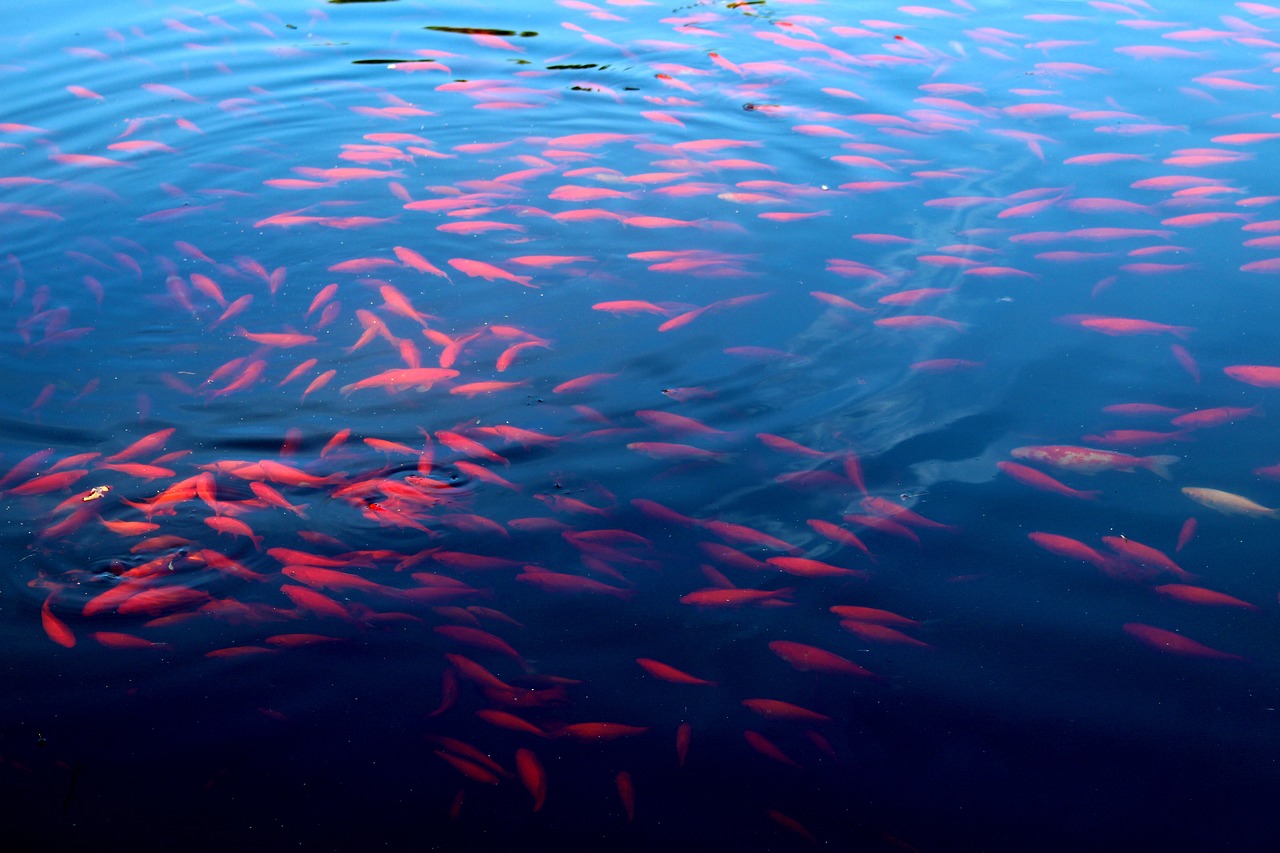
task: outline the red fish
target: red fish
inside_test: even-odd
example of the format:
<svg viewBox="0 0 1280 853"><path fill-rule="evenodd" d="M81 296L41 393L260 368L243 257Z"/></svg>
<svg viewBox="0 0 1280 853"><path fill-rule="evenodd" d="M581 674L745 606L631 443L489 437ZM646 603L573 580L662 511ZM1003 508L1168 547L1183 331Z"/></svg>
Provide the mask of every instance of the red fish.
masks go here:
<svg viewBox="0 0 1280 853"><path fill-rule="evenodd" d="M823 649L791 641L771 641L768 646L774 653L796 669L801 671L851 675L876 678L875 674L845 658Z"/></svg>
<svg viewBox="0 0 1280 853"><path fill-rule="evenodd" d="M373 388L387 388L393 391L403 388L416 387L420 390L428 390L437 382L449 380L458 376L458 371L444 368L403 368L389 370L345 386L339 389L344 396L358 390Z"/></svg>
<svg viewBox="0 0 1280 853"><path fill-rule="evenodd" d="M950 531L956 531L956 527L931 520L920 515L892 501L876 496L867 496L862 499L860 503L867 510L887 518L891 518L906 525Z"/></svg>
<svg viewBox="0 0 1280 853"><path fill-rule="evenodd" d="M561 383L552 389L552 394L573 393L588 389L599 383L617 377L619 373L594 373L578 377Z"/></svg>
<svg viewBox="0 0 1280 853"><path fill-rule="evenodd" d="M648 727L644 727L608 722L590 722L566 725L556 732L556 737L566 737L585 742L597 742L618 739L616 738L641 735L648 731Z"/></svg>
<svg viewBox="0 0 1280 853"><path fill-rule="evenodd" d="M42 603L41 612L42 626L49 638L59 645L68 648L74 647L76 640L74 634L62 620L53 613L51 606L54 597L52 594Z"/></svg>
<svg viewBox="0 0 1280 853"><path fill-rule="evenodd" d="M292 333L251 333L241 328L236 331L238 335L254 342L267 346L287 348L313 343L317 340L315 336Z"/></svg>
<svg viewBox="0 0 1280 853"><path fill-rule="evenodd" d="M149 480L166 478L176 476L176 471L160 466L137 463L118 463L114 464L102 463L99 468L116 471L138 479Z"/></svg>
<svg viewBox="0 0 1280 853"><path fill-rule="evenodd" d="M1080 499L1096 499L1102 494L1096 490L1083 491L1072 488L1049 476L1035 469L1015 463L1006 461L996 463L999 469L1017 481L1034 488Z"/></svg>
<svg viewBox="0 0 1280 853"><path fill-rule="evenodd" d="M790 594L791 589L773 590L764 590L725 588L710 588L689 593L679 599L681 603L705 607L733 607L748 604L767 602Z"/></svg>
<svg viewBox="0 0 1280 853"><path fill-rule="evenodd" d="M1187 429L1197 429L1231 422L1247 416L1256 415L1261 416L1257 406L1248 408L1236 407L1219 407L1192 411L1172 419L1171 424Z"/></svg>
<svg viewBox="0 0 1280 853"><path fill-rule="evenodd" d="M635 813L635 795L633 781L630 774L626 771L620 771L617 775L615 780L617 789L629 822L634 821Z"/></svg>
<svg viewBox="0 0 1280 853"><path fill-rule="evenodd" d="M699 678L676 668L649 658L637 658L636 662L651 675L664 681L679 684L709 686L715 686L716 682Z"/></svg>
<svg viewBox="0 0 1280 853"><path fill-rule="evenodd" d="M206 591L180 586L166 586L140 590L124 599L115 610L122 615L140 615L156 616L166 611L190 609L211 602L211 597ZM86 604L86 614L89 609Z"/></svg>
<svg viewBox="0 0 1280 853"><path fill-rule="evenodd" d="M874 321L874 325L886 328L946 328L956 331L965 331L967 328L966 324L941 317L926 315L902 315L902 316L883 318Z"/></svg>
<svg viewBox="0 0 1280 853"><path fill-rule="evenodd" d="M1257 606L1232 596L1199 587L1182 584L1166 584L1152 588L1157 592L1168 597L1189 603L1211 606L1220 606L1233 607L1252 610L1258 610Z"/></svg>
<svg viewBox="0 0 1280 853"><path fill-rule="evenodd" d="M516 580L528 583L549 592L574 595L610 595L622 599L631 598L634 594L633 590L611 586L585 577L545 571L531 572L527 571L517 576Z"/></svg>
<svg viewBox="0 0 1280 853"><path fill-rule="evenodd" d="M686 722L681 724L677 727L676 734L676 749L678 766L683 767L687 758L691 739L692 727Z"/></svg>
<svg viewBox="0 0 1280 853"><path fill-rule="evenodd" d="M787 453L818 458L826 458L829 454L809 447L784 437L766 433L757 433L756 438L772 449Z"/></svg>
<svg viewBox="0 0 1280 853"><path fill-rule="evenodd" d="M830 611L845 620L856 621L865 624L876 624L888 626L907 627L914 627L920 625L917 621L892 612L879 609L859 606L837 605L830 608Z"/></svg>
<svg viewBox="0 0 1280 853"><path fill-rule="evenodd" d="M1038 546L1052 553L1072 559L1088 562L1105 572L1109 572L1111 568L1111 560L1092 548L1077 540L1062 535L1039 532L1028 533L1028 538Z"/></svg>
<svg viewBox="0 0 1280 853"><path fill-rule="evenodd" d="M547 794L547 781L545 771L541 763L533 752L524 748L519 748L516 754L516 765L517 773L522 783L533 798L533 812L539 811L545 803Z"/></svg>
<svg viewBox="0 0 1280 853"><path fill-rule="evenodd" d="M741 705L767 718L772 719L811 723L828 722L833 718L784 701L759 698L742 700Z"/></svg>
<svg viewBox="0 0 1280 853"><path fill-rule="evenodd" d="M8 490L7 494L12 495L29 496L43 494L69 487L88 474L88 469L77 469L68 471L38 475L30 480Z"/></svg>
<svg viewBox="0 0 1280 853"><path fill-rule="evenodd" d="M802 577L867 577L867 573L861 570L849 569L812 559L796 557L770 557L765 562L778 568L787 573Z"/></svg>
<svg viewBox="0 0 1280 853"><path fill-rule="evenodd" d="M1126 623L1123 627L1124 631L1149 647L1181 656L1223 660L1245 660L1241 656L1219 651L1174 632L1139 623Z"/></svg>
<svg viewBox="0 0 1280 853"><path fill-rule="evenodd" d="M782 540L747 526L714 520L709 521L698 521L699 525L724 539L754 545L795 553L799 553L800 549Z"/></svg>
<svg viewBox="0 0 1280 853"><path fill-rule="evenodd" d="M1088 316L1081 318L1062 318L1075 320L1081 327L1112 336L1163 334L1169 334L1185 339L1192 332L1196 331L1193 327L1176 326L1137 319L1110 317L1097 317Z"/></svg>
<svg viewBox="0 0 1280 853"><path fill-rule="evenodd" d="M1224 372L1227 376L1250 385L1267 388L1280 387L1280 367L1259 365L1235 365L1224 368Z"/></svg>
<svg viewBox="0 0 1280 853"><path fill-rule="evenodd" d="M1140 565L1166 571L1184 580L1195 580L1196 576L1184 570L1165 554L1157 549L1124 537L1105 536L1101 539L1110 549Z"/></svg>
<svg viewBox="0 0 1280 853"><path fill-rule="evenodd" d="M726 454L682 444L665 442L631 442L626 445L627 449L658 459L705 462L710 461L726 462L729 458Z"/></svg>
<svg viewBox="0 0 1280 853"><path fill-rule="evenodd" d="M788 756L770 740L758 732L747 729L744 733L744 737L752 748L762 755L780 763L799 769L803 769L796 761Z"/></svg>

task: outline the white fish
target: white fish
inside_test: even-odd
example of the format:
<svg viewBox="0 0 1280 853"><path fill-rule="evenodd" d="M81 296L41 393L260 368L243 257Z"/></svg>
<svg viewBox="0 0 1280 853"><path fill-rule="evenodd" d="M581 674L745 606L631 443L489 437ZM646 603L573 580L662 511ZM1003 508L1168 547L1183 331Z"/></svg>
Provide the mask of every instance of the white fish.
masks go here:
<svg viewBox="0 0 1280 853"><path fill-rule="evenodd" d="M1237 514L1260 517L1280 518L1280 509L1271 509L1236 494L1215 489L1194 487L1184 487L1181 491L1189 498L1207 507L1225 514Z"/></svg>

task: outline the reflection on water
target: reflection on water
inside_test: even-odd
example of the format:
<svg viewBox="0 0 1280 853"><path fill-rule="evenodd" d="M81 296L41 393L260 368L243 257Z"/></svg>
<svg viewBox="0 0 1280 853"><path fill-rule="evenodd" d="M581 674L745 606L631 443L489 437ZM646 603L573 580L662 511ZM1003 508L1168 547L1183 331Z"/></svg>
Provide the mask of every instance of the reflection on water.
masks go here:
<svg viewBox="0 0 1280 853"><path fill-rule="evenodd" d="M8 406L0 417L4 621L12 700L0 721L0 773L16 797L23 845L169 847L198 821L206 846L436 847L719 848L1015 849L1177 843L1255 848L1272 833L1275 581L1267 567L1278 505L1267 401L1280 381L1268 311L1280 232L1265 157L1280 138L1272 97L1274 7L1073 3L1051 11L771 2L666 7L623 1L493 8L333 2L322 6L102 9L16 20L1 71L11 95L0 118L1 323Z"/></svg>

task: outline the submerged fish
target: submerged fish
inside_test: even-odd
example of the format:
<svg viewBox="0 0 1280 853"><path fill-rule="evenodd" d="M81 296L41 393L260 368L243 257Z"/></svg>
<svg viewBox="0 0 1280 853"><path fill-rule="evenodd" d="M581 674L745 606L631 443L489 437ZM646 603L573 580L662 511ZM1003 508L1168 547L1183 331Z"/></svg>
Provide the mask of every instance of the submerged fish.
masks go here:
<svg viewBox="0 0 1280 853"><path fill-rule="evenodd" d="M1165 479L1172 479L1168 467L1178 461L1179 457L1168 455L1138 457L1112 451L1076 446L1026 446L1013 449L1011 453L1014 457L1081 473L1092 474L1107 470L1132 471L1138 468L1145 468Z"/></svg>
<svg viewBox="0 0 1280 853"><path fill-rule="evenodd" d="M1236 514L1260 517L1280 518L1280 509L1271 509L1256 503L1242 496L1233 493L1215 489L1196 487L1184 487L1181 491L1189 498L1216 511L1226 514Z"/></svg>

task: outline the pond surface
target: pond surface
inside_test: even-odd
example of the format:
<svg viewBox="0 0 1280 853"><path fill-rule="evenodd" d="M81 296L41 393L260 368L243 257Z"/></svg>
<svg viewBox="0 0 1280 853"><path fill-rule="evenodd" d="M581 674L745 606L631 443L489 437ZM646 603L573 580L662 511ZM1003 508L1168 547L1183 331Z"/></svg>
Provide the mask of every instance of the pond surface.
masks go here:
<svg viewBox="0 0 1280 853"><path fill-rule="evenodd" d="M1280 7L1256 3L942 2L934 6L765 0L688 4L559 1L10 5L0 61L0 359L6 397L0 416L0 636L6 650L0 744L7 836L22 849L877 850L1271 849L1279 826L1280 451L1271 425L1280 414L1280 178Z"/></svg>

